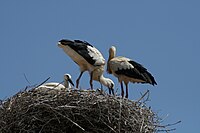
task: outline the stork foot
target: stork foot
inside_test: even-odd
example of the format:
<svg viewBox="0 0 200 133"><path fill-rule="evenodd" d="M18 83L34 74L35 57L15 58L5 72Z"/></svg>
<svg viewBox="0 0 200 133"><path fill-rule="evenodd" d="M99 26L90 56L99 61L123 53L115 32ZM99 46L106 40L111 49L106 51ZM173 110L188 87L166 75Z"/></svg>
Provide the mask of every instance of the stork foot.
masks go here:
<svg viewBox="0 0 200 133"><path fill-rule="evenodd" d="M124 92L122 90L121 95L123 99L124 97Z"/></svg>

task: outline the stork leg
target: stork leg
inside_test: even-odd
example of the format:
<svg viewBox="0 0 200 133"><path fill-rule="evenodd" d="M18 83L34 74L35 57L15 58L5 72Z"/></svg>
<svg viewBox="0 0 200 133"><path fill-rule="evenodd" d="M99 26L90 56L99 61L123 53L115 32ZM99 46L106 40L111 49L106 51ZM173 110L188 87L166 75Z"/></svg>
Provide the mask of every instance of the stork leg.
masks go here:
<svg viewBox="0 0 200 133"><path fill-rule="evenodd" d="M109 91L109 95L111 95L111 89L109 88L108 87Z"/></svg>
<svg viewBox="0 0 200 133"><path fill-rule="evenodd" d="M91 72L90 75L90 86L93 91L93 72Z"/></svg>
<svg viewBox="0 0 200 133"><path fill-rule="evenodd" d="M123 82L121 82L121 93L122 99L124 96L124 91L123 86Z"/></svg>
<svg viewBox="0 0 200 133"><path fill-rule="evenodd" d="M102 83L100 83L101 85L101 92L103 92L103 87Z"/></svg>
<svg viewBox="0 0 200 133"><path fill-rule="evenodd" d="M128 98L128 83L125 83L126 89L126 96L124 97Z"/></svg>
<svg viewBox="0 0 200 133"><path fill-rule="evenodd" d="M77 89L79 85L79 81L81 77L84 72L85 71L82 71L76 81L76 87Z"/></svg>
<svg viewBox="0 0 200 133"><path fill-rule="evenodd" d="M114 89L113 88L109 88L109 93L111 96L111 92L113 96L115 96Z"/></svg>
<svg viewBox="0 0 200 133"><path fill-rule="evenodd" d="M98 80L101 86L101 92L103 92L103 86L101 82L100 81L100 76L98 76Z"/></svg>

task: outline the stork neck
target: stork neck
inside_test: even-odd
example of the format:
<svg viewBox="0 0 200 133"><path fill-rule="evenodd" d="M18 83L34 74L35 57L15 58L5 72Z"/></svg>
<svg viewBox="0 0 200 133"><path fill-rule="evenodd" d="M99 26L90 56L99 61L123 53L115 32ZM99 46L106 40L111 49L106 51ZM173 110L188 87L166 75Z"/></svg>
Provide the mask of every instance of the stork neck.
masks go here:
<svg viewBox="0 0 200 133"><path fill-rule="evenodd" d="M107 86L106 81L106 79L102 74L99 79L100 83L104 85L105 86Z"/></svg>
<svg viewBox="0 0 200 133"><path fill-rule="evenodd" d="M115 57L116 53L116 52L112 50L112 51L109 52L109 60L108 58L109 61Z"/></svg>
<svg viewBox="0 0 200 133"><path fill-rule="evenodd" d="M107 71L110 75L112 73L110 68L109 61L112 59L116 56L116 52L115 48L110 48L109 52L109 56L107 64Z"/></svg>
<svg viewBox="0 0 200 133"><path fill-rule="evenodd" d="M68 81L64 80L64 86L67 88L71 88L71 87Z"/></svg>

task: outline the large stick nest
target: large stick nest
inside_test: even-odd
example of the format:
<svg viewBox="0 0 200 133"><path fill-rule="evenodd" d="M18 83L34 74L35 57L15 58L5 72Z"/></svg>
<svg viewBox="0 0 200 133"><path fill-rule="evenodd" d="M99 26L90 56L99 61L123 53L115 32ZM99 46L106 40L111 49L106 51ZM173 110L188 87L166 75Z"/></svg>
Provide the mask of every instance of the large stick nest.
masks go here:
<svg viewBox="0 0 200 133"><path fill-rule="evenodd" d="M41 91L34 89L29 90L25 90L18 93L12 97L5 100L0 104L0 132L5 133L9 132L16 133L57 133L55 132L64 133L68 132L73 133L80 133L84 132L91 133L120 133L118 132L127 133L151 133L156 132L158 123L159 125L159 120L156 114L148 107L142 102L135 102L127 99L123 99L119 97L114 96L110 96L104 93L98 91L80 90L57 90Z"/></svg>

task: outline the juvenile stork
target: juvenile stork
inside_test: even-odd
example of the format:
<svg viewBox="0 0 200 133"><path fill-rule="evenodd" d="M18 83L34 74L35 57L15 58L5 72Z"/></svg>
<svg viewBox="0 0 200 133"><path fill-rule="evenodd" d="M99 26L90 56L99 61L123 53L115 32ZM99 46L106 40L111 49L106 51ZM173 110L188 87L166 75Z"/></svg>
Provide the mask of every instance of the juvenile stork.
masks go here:
<svg viewBox="0 0 200 133"><path fill-rule="evenodd" d="M85 41L75 40L73 41L65 39L63 39L58 42L58 46L63 49L66 54L77 64L79 65L80 69L80 74L76 81L76 88L78 88L80 79L82 75L85 71L88 71L90 74L90 86L92 90L93 88L93 80L94 80L98 81L109 89L109 93L111 93L111 91L114 95L114 83L111 79L103 77L104 67L106 62L104 58L100 52L93 46L87 42Z"/></svg>
<svg viewBox="0 0 200 133"><path fill-rule="evenodd" d="M125 83L126 89L126 96L124 97L128 98L128 84L129 82L138 83L148 83L152 85L157 85L157 84L153 76L148 72L146 68L145 68L140 64L128 58L120 56L119 57L115 57L116 55L116 49L113 45L109 50L109 57L107 65L107 71L109 74L113 74L116 78L117 76L119 83L120 81L121 87L121 94L123 98L124 96L123 82Z"/></svg>
<svg viewBox="0 0 200 133"><path fill-rule="evenodd" d="M72 88L71 85L74 86L74 85L71 79L71 75L69 74L64 74L64 83L63 84L54 82L45 83L36 88L37 91L38 89L41 90L42 89L47 90L51 89L55 90L59 90Z"/></svg>

